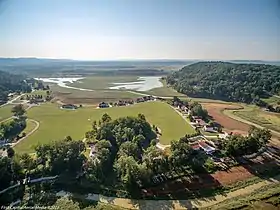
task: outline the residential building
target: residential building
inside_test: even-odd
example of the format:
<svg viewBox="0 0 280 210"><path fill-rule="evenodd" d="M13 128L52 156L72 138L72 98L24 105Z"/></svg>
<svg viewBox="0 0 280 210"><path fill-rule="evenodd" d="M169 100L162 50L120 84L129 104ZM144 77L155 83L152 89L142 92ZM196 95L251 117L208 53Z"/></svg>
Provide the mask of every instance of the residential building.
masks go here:
<svg viewBox="0 0 280 210"><path fill-rule="evenodd" d="M217 132L214 127L208 125L204 125L203 130L206 132L216 133Z"/></svg>
<svg viewBox="0 0 280 210"><path fill-rule="evenodd" d="M108 108L109 106L109 104L105 102L101 102L100 104L99 102L99 108Z"/></svg>
<svg viewBox="0 0 280 210"><path fill-rule="evenodd" d="M76 105L72 104L65 104L61 106L61 108L66 109L77 109L78 107Z"/></svg>

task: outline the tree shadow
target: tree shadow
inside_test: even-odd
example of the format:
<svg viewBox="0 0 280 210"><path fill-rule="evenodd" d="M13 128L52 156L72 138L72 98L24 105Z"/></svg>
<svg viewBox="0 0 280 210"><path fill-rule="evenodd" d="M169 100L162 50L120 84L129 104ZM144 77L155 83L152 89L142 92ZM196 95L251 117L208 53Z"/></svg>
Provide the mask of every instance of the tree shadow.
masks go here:
<svg viewBox="0 0 280 210"><path fill-rule="evenodd" d="M195 175L177 177L177 178L170 180L147 189L148 195L142 196L146 199L168 200L168 206L178 209L182 208L193 209L197 208L193 204L199 205L201 201L207 201L216 200L214 195L219 194L223 194L222 190L223 188L220 182L216 179L203 168L200 172ZM200 199L198 200L191 200L192 199Z"/></svg>
<svg viewBox="0 0 280 210"><path fill-rule="evenodd" d="M240 164L241 165L252 174L259 177L259 178L267 180L279 174L280 174L280 148L275 146L269 145L264 151L264 152L253 159L239 158L236 159Z"/></svg>

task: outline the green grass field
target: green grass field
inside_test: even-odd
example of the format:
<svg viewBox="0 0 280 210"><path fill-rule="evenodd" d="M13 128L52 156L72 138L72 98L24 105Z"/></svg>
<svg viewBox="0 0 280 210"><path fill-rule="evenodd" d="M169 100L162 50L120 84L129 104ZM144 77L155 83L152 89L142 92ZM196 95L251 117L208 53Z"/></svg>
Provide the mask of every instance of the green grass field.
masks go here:
<svg viewBox="0 0 280 210"><path fill-rule="evenodd" d="M0 122L6 119L7 118L11 117L13 114L12 115L11 110L13 106L14 105L6 105L2 107L0 107Z"/></svg>
<svg viewBox="0 0 280 210"><path fill-rule="evenodd" d="M278 113L273 113L264 111L254 106L244 106L244 109L242 110L236 111L228 110L226 111L231 111L231 113L237 116L249 121L257 124L266 128L274 130L280 132L280 114Z"/></svg>
<svg viewBox="0 0 280 210"><path fill-rule="evenodd" d="M98 109L91 107L86 107L76 110L61 110L58 105L52 104L45 104L38 107L34 107L28 111L28 117L38 121L40 125L39 129L26 139L18 144L15 148L17 152L31 152L38 143L45 143L53 140L57 140L65 137L69 135L74 139L83 139L85 132L91 129L91 122L94 120L99 120L104 113L108 113L113 119L122 116L137 116L139 112L144 114L149 122L159 127L162 131L162 136L160 140L161 144L169 144L171 140L176 140L188 133L194 133L194 129L166 103L158 102L148 102L126 107L116 107L104 109Z"/></svg>
<svg viewBox="0 0 280 210"><path fill-rule="evenodd" d="M278 105L278 102L280 105L280 99L274 96L271 97L263 99L262 100L269 104L276 105Z"/></svg>

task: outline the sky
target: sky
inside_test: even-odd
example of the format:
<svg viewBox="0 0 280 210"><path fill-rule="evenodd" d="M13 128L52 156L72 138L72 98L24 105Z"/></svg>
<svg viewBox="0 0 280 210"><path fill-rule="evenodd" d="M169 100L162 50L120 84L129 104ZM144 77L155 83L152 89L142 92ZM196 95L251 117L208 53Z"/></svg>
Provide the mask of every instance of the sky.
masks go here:
<svg viewBox="0 0 280 210"><path fill-rule="evenodd" d="M24 57L59 58L86 60L146 59L214 59L222 60L243 59L266 60L280 60L280 0L0 0L0 57Z"/></svg>

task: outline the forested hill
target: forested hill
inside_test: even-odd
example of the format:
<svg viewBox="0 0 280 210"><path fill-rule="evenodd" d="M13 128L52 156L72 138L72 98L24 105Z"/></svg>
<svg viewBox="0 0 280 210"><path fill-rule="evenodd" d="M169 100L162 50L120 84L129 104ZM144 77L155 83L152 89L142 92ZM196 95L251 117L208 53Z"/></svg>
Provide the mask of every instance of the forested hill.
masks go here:
<svg viewBox="0 0 280 210"><path fill-rule="evenodd" d="M1 71L0 72L0 104L5 103L8 99L8 95L9 93L18 92L29 92L31 91L31 87L25 82L24 77L20 75L16 75Z"/></svg>
<svg viewBox="0 0 280 210"><path fill-rule="evenodd" d="M236 64L225 62L199 62L185 67L180 70L169 75L166 79L168 84L174 87L177 91L193 97L202 97L235 101L250 103L264 96L268 92L272 94L280 94L280 66L257 64Z"/></svg>

